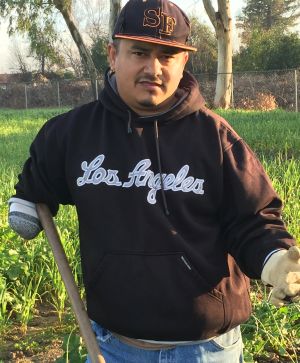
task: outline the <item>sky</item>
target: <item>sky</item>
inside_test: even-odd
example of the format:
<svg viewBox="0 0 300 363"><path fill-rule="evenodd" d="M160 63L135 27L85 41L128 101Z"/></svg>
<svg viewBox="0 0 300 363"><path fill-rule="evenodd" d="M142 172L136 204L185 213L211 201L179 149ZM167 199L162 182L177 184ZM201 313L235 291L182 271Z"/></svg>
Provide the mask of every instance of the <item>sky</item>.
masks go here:
<svg viewBox="0 0 300 363"><path fill-rule="evenodd" d="M7 32L7 21L4 19L0 19L0 74L5 73L11 73L15 71L12 64L11 65L12 60L11 51L13 39L8 37ZM203 7L201 0L173 0L173 2L180 6L188 15L198 15L200 22L209 25L211 25ZM240 13L242 7L244 6L245 2L244 0L231 0L231 11L233 18ZM25 40L18 38L17 40L19 45L25 47ZM214 6L217 11L217 1L212 0ZM235 36L234 43L235 44L239 43ZM126 0L122 3L126 2Z"/></svg>

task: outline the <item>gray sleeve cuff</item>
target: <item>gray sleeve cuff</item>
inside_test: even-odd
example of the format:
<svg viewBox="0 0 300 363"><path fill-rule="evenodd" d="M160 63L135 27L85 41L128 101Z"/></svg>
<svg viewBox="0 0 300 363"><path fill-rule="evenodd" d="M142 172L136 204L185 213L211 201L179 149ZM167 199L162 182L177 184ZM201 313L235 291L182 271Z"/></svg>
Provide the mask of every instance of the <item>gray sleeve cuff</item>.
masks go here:
<svg viewBox="0 0 300 363"><path fill-rule="evenodd" d="M34 203L18 198L11 198L8 202L9 206L9 210L8 221L11 228L18 234L23 238L29 240L35 238L39 233L42 229L36 210L36 207Z"/></svg>

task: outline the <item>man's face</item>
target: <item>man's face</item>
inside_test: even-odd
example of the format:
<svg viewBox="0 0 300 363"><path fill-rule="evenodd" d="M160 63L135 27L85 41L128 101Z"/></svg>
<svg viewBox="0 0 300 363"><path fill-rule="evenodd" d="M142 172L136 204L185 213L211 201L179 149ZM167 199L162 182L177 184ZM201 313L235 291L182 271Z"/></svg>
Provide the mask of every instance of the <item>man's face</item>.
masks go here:
<svg viewBox="0 0 300 363"><path fill-rule="evenodd" d="M165 111L170 108L175 101L174 94L182 77L183 71L188 58L188 52L177 48L148 43L134 40L121 39L117 50L111 43L108 47L108 53L111 68L115 71L117 86L119 94L125 103L139 115L146 115L153 114Z"/></svg>

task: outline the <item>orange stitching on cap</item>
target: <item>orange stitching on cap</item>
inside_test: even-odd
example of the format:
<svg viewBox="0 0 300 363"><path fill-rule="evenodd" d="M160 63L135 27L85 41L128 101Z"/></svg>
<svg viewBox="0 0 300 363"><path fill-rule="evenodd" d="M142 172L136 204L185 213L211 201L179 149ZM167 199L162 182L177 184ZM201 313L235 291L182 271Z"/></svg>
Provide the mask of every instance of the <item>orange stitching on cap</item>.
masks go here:
<svg viewBox="0 0 300 363"><path fill-rule="evenodd" d="M144 15L143 26L146 27L158 27L160 24L160 8L156 8L158 9L147 9L144 11Z"/></svg>
<svg viewBox="0 0 300 363"><path fill-rule="evenodd" d="M186 50L197 51L197 48L181 43L174 41L167 40L154 38L145 36L136 36L130 35L116 34L115 37L117 38L134 40L151 43L156 44L160 44L173 47L184 49Z"/></svg>
<svg viewBox="0 0 300 363"><path fill-rule="evenodd" d="M161 34L170 35L174 32L174 27L176 24L176 19L162 12L161 14L162 22L162 29L159 30L160 35Z"/></svg>
<svg viewBox="0 0 300 363"><path fill-rule="evenodd" d="M161 34L167 35L171 35L174 31L174 28L176 24L176 20L174 17L170 16L165 13L161 11L161 7L156 9L146 9L144 12L143 26L146 27L157 27L161 26L159 32Z"/></svg>

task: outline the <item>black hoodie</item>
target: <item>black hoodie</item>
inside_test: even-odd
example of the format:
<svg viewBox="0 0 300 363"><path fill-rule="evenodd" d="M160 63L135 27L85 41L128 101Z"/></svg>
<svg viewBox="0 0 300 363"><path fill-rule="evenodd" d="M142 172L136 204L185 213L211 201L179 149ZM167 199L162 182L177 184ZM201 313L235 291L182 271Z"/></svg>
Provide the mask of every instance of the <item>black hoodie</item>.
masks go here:
<svg viewBox="0 0 300 363"><path fill-rule="evenodd" d="M247 277L260 278L263 262L268 253L276 248L286 248L295 243L285 228L281 218L281 203L262 167L250 149L225 120L205 108L196 80L185 72L176 95L178 100L175 106L167 112L151 117L139 117L119 97L113 86L113 79L108 76L99 101L88 104L56 117L45 124L31 146L31 156L27 161L16 188L16 196L30 201L47 203L55 216L59 204L74 204L78 214L82 265L89 317L111 331L133 338L170 341L204 339L221 334L248 319L251 312ZM141 136L136 132L137 127L144 128Z"/></svg>

